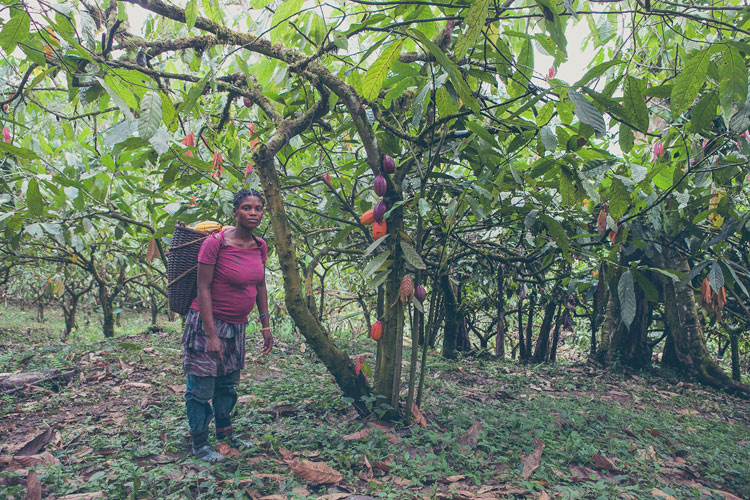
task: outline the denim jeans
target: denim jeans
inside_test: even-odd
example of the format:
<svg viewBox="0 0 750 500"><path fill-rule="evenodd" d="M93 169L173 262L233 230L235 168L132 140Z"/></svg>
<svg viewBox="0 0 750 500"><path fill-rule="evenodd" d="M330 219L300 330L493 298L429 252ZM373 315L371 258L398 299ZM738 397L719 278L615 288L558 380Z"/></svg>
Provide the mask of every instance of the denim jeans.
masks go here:
<svg viewBox="0 0 750 500"><path fill-rule="evenodd" d="M228 433L231 434L231 413L237 401L237 394L235 389L240 379L240 371L238 370L222 376L198 376L191 374L187 375L187 386L185 396L186 407L189 426L194 448L199 448L208 442L208 427L213 416L216 420L215 425L217 429L229 429Z"/></svg>

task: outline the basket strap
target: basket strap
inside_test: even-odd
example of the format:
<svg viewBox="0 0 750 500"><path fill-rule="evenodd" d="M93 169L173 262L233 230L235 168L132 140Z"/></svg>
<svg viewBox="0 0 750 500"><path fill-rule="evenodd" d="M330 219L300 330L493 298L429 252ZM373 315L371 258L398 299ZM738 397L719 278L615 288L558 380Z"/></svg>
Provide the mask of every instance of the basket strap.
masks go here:
<svg viewBox="0 0 750 500"><path fill-rule="evenodd" d="M204 241L210 234L203 237L198 238L194 240L181 244L171 247L170 250L173 250L185 247L191 245L195 244L195 243Z"/></svg>
<svg viewBox="0 0 750 500"><path fill-rule="evenodd" d="M167 287L171 286L178 281L193 271L198 267L198 266L197 262L196 264L176 278L170 282L169 281Z"/></svg>

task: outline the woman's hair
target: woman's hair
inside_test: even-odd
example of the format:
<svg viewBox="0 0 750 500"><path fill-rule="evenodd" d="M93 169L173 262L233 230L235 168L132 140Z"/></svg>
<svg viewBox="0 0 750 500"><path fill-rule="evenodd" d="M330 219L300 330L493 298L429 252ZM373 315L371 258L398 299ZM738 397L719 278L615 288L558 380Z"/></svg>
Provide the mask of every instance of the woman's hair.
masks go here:
<svg viewBox="0 0 750 500"><path fill-rule="evenodd" d="M241 189L235 196L233 202L234 209L239 208L240 204L245 197L250 196L256 197L260 200L262 205L265 206L265 201L263 195L258 190L252 189Z"/></svg>

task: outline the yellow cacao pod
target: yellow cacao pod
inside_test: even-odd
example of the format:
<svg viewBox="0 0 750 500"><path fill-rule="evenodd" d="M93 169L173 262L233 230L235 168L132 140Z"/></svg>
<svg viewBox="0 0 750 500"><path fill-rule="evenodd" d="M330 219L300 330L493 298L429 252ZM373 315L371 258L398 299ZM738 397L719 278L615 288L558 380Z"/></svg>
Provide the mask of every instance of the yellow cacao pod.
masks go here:
<svg viewBox="0 0 750 500"><path fill-rule="evenodd" d="M215 221L203 221L196 223L192 228L199 231L209 232L218 231L222 229L222 225Z"/></svg>

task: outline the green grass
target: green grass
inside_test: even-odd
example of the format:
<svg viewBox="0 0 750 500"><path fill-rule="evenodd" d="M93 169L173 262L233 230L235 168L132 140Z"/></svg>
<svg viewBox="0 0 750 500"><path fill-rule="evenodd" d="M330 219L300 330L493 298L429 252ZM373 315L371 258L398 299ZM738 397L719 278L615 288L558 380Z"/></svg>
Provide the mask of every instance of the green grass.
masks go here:
<svg viewBox="0 0 750 500"><path fill-rule="evenodd" d="M61 464L36 468L45 494L61 495L104 490L109 498L245 498L279 493L295 499L315 499L327 493L346 491L379 499L454 498L479 498L482 491L497 498L537 498L543 489L551 498L588 499L628 498L651 499L658 492L684 498L712 498L711 489L721 489L750 499L750 424L747 402L651 372L628 374L605 372L585 364L530 366L473 358L448 363L433 354L428 365L426 396L422 405L427 427L397 425L388 433L359 418L342 398L331 377L286 323L276 331L277 346L269 357L258 357L257 335L249 334L248 363L241 382L234 424L240 435L256 444L225 464L207 467L188 457L185 442L186 423L180 384L185 383L180 369L179 330L174 324L157 333L129 334L123 331L111 341L82 336L65 343L45 337L44 330L8 324L5 313L0 321L0 371L55 367L75 369L77 374L66 387L42 383L44 391L3 396L0 414L0 453L8 454L50 424L57 423L61 441L46 446ZM316 486L293 473L282 457L284 450L316 462L324 462L344 476L338 486ZM24 498L24 472L0 472L0 498ZM350 339L348 335L335 341L351 355L365 353L372 364L375 345L367 338ZM533 451L534 437L544 444L540 465L527 480L522 477L524 458ZM617 470L598 469L594 457L597 453L613 461ZM482 425L475 442L465 442L463 436L473 424ZM369 428L369 435L349 441L343 437ZM22 368L17 364L30 353L34 355Z"/></svg>

